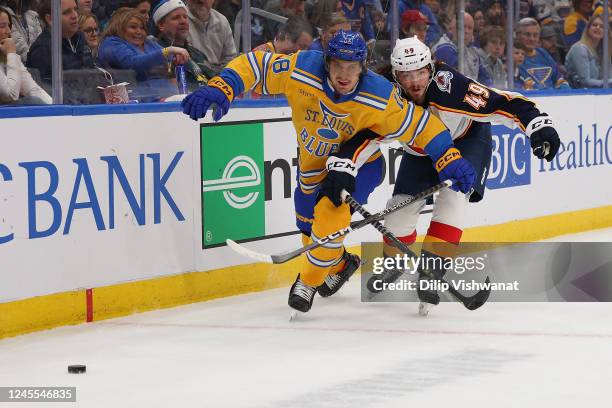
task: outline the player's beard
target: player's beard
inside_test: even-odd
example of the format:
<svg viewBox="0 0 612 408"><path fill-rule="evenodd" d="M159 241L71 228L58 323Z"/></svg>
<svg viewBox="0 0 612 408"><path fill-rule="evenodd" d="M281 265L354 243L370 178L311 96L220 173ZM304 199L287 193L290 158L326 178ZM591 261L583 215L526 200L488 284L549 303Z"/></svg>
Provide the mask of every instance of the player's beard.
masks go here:
<svg viewBox="0 0 612 408"><path fill-rule="evenodd" d="M416 91L415 91L413 87L409 87L408 90L403 87L401 87L404 95L405 95L408 100L413 102L419 105L423 104L425 99L425 95L427 91L428 86L423 87L425 88L420 88L420 91L418 91L419 96L413 96L418 92Z"/></svg>

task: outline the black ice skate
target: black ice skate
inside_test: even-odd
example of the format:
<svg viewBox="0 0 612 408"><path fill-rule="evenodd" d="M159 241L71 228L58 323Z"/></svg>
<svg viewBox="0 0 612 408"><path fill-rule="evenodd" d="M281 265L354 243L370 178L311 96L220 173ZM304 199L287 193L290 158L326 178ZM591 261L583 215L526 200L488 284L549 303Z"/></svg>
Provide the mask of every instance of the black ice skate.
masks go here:
<svg viewBox="0 0 612 408"><path fill-rule="evenodd" d="M419 274L419 280L417 288L417 295L420 301L435 305L439 304L440 298L436 290L426 289L421 289L421 287L427 287L427 283L430 286L434 286L438 280L420 271Z"/></svg>
<svg viewBox="0 0 612 408"><path fill-rule="evenodd" d="M436 290L421 289L421 285L426 282L430 284L434 283L438 280L432 278L424 273L419 271L419 276L417 290L417 295L420 302L418 311L419 315L423 316L427 316L430 310L433 306L438 305L440 301L440 297Z"/></svg>
<svg viewBox="0 0 612 408"><path fill-rule="evenodd" d="M431 253L427 251L422 251L423 265L428 265L432 269L427 272L420 270L417 289L417 295L420 301L418 313L423 316L427 316L430 310L433 306L438 305L440 301L440 297L436 289L431 289L439 286L439 279L437 279L433 276L443 277L446 273L446 271L443 267L443 262L435 262L435 260L441 260L440 256Z"/></svg>
<svg viewBox="0 0 612 408"><path fill-rule="evenodd" d="M299 273L296 279L290 290L288 301L288 305L292 308L296 310L304 313L309 311L312 305L313 301L317 288L307 285L301 281Z"/></svg>
<svg viewBox="0 0 612 408"><path fill-rule="evenodd" d="M323 297L328 297L336 293L349 279L360 266L361 262L359 256L344 251L343 257L346 262L343 270L333 275L331 274L326 277L324 283L317 288L318 293Z"/></svg>
<svg viewBox="0 0 612 408"><path fill-rule="evenodd" d="M368 280L366 285L368 292L368 298L371 299L378 294L383 291L383 284L394 283L405 271L401 269L392 268L390 269L385 269L382 273L378 274L373 274ZM389 256L383 253L383 258L388 258Z"/></svg>
<svg viewBox="0 0 612 408"><path fill-rule="evenodd" d="M438 305L440 301L440 297L435 288L439 286L439 279L436 279L436 276L440 278L446 274L446 271L443 266L443 257L437 255L425 250L423 250L421 254L422 258L422 265L426 267L426 271L419 270L419 274L417 290L417 296L420 301L419 310L419 314L425 317L433 306Z"/></svg>

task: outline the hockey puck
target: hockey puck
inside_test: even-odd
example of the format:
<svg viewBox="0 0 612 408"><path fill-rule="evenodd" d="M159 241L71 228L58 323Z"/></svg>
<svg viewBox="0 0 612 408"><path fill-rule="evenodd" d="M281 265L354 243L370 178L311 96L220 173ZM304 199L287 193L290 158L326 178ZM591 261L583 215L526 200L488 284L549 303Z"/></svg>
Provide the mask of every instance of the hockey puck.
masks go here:
<svg viewBox="0 0 612 408"><path fill-rule="evenodd" d="M81 374L86 372L86 366L84 365L69 365L68 368L68 372L74 374Z"/></svg>

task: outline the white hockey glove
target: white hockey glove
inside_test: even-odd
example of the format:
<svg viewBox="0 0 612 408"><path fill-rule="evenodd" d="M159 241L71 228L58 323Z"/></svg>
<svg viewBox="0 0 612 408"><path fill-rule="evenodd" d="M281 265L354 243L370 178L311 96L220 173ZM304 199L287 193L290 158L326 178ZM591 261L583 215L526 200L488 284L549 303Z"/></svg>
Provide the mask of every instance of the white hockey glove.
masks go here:
<svg viewBox="0 0 612 408"><path fill-rule="evenodd" d="M329 156L326 165L328 173L321 186L319 193L321 197L324 196L328 197L337 208L342 204L341 194L343 189L352 194L355 190L355 178L357 174L357 169L354 162L350 159L333 156Z"/></svg>

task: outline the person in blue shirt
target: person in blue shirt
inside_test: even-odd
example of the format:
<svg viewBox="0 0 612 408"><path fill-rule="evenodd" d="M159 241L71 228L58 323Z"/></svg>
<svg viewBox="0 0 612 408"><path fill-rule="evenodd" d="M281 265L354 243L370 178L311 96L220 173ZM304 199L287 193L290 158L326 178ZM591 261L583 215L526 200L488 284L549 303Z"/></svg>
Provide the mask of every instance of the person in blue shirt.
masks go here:
<svg viewBox="0 0 612 408"><path fill-rule="evenodd" d="M571 85L575 88L601 88L604 82L603 79L602 65L604 60L603 51L604 23L601 15L591 17L582 35L581 40L572 45L566 57L566 67ZM610 50L607 58L610 59ZM612 72L610 78L612 83Z"/></svg>
<svg viewBox="0 0 612 408"><path fill-rule="evenodd" d="M334 13L328 18L322 20L322 31L321 36L313 41L309 49L310 50L315 50L323 52L326 48L329 41L339 30L349 31L351 28L350 22L346 19L342 13Z"/></svg>
<svg viewBox="0 0 612 408"><path fill-rule="evenodd" d="M568 49L575 43L580 40L582 34L593 11L593 0L573 0L572 4L573 6L573 10L565 19L563 25L563 34L565 45Z"/></svg>
<svg viewBox="0 0 612 408"><path fill-rule="evenodd" d="M372 19L368 10L368 5L366 0L340 0L342 7L342 11L348 20L357 20L361 21L361 26L359 31L362 33L365 39L368 44L372 43L376 40L375 31L373 24Z"/></svg>
<svg viewBox="0 0 612 408"><path fill-rule="evenodd" d="M425 42L429 47L438 42L444 33L440 25L439 25L437 16L434 14L429 6L419 1L403 0L398 0L398 15L400 16L407 10L419 10L426 18L429 25L427 31L425 39ZM387 25L389 31L391 26L391 12L388 12Z"/></svg>
<svg viewBox="0 0 612 408"><path fill-rule="evenodd" d="M464 74L469 77L478 81L482 84L489 86L492 85L492 80L486 68L486 65L478 48L471 45L473 38L474 21L472 17L469 13L464 13L464 30L465 58ZM447 33L432 47L432 51L436 59L444 62L453 68L458 70L458 48L456 44L458 37L456 19L454 16L448 16Z"/></svg>
<svg viewBox="0 0 612 408"><path fill-rule="evenodd" d="M569 88L569 85L558 70L557 64L549 53L545 49L538 47L540 39L540 27L537 21L532 18L528 17L520 20L517 27L517 34L518 40L523 46L526 52L524 63L519 66L519 75L524 78L529 82L533 81L533 89L544 89Z"/></svg>
<svg viewBox="0 0 612 408"><path fill-rule="evenodd" d="M171 46L164 48L154 41L147 39L147 33L145 29L146 22L141 13L134 9L125 8L117 10L111 19L107 28L102 36L98 52L98 60L103 67L121 69L130 69L135 71L137 82L132 97L142 101L152 101L179 93L175 85L169 81L169 72L173 75L172 62L176 65L183 64L189 59L189 53L183 48Z"/></svg>

